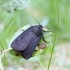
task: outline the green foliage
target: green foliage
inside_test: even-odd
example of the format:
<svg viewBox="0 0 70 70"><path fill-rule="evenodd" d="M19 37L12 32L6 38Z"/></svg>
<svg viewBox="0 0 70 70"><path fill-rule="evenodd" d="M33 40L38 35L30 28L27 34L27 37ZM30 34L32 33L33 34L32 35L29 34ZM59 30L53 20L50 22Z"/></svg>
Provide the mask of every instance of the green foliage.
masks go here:
<svg viewBox="0 0 70 70"><path fill-rule="evenodd" d="M45 18L49 18L45 20L49 21L48 22L48 23L49 24L45 25L53 34L53 36L56 32L58 34L57 39L56 43L57 41L57 43L68 42L70 41L70 18L69 20L70 16L70 0L31 0L29 6L25 9L21 10L17 10L13 12L15 13L11 13L5 12L1 10L0 11L0 35L1 33L0 37L0 41L2 44L4 48L5 49L9 47L9 44L11 39L17 30L22 27L28 24L38 24L32 17L33 17L36 19L41 23L43 21L44 21ZM41 63L44 61L45 63L44 59L48 58L46 59L48 59L49 55L47 55L47 56L46 58L46 54L48 54L52 51L52 45L54 40L52 37L53 41L49 41L52 43L49 45L50 46L46 48L42 54L42 55L37 56L38 59L38 57L42 58ZM14 57L12 57L11 60L15 61ZM0 44L0 49L3 49L1 45ZM56 25L59 23L59 26ZM1 27L2 24L4 27ZM18 61L18 57L16 60L17 61ZM58 11L57 13L57 9L58 7ZM58 16L59 14L59 18L58 20ZM33 16L31 17L29 15ZM44 23L44 22L42 23L43 25ZM24 62L26 62L25 59ZM3 31L4 29L4 33ZM42 64L41 66L43 66ZM47 41L47 38L46 39ZM47 62L48 64L48 61ZM22 62L21 63L22 65Z"/></svg>

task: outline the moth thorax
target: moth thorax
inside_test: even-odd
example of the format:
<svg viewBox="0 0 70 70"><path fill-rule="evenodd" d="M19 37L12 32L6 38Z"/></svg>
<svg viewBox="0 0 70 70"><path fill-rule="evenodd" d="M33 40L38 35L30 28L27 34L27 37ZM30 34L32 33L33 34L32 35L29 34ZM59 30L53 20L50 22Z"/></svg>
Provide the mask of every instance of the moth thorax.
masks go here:
<svg viewBox="0 0 70 70"><path fill-rule="evenodd" d="M42 32L41 26L39 24L38 26L34 26L32 29L32 30L37 36L41 34Z"/></svg>

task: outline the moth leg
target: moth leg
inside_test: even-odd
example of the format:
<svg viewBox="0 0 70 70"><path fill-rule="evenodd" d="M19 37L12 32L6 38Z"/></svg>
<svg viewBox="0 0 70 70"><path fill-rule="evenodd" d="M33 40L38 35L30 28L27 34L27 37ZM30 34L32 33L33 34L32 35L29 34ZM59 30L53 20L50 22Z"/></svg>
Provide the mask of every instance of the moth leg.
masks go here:
<svg viewBox="0 0 70 70"><path fill-rule="evenodd" d="M35 52L39 51L37 50L33 51Z"/></svg>
<svg viewBox="0 0 70 70"><path fill-rule="evenodd" d="M41 44L39 43L37 46L39 46Z"/></svg>
<svg viewBox="0 0 70 70"><path fill-rule="evenodd" d="M48 43L50 42L48 42L43 38L45 37L42 38L44 42Z"/></svg>
<svg viewBox="0 0 70 70"><path fill-rule="evenodd" d="M49 31L41 30L44 32L51 32Z"/></svg>

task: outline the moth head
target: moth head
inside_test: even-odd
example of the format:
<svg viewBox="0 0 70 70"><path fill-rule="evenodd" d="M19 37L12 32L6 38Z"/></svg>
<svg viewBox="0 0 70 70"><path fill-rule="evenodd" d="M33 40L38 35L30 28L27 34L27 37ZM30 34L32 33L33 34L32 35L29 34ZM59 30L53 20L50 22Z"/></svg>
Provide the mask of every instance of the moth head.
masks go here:
<svg viewBox="0 0 70 70"><path fill-rule="evenodd" d="M42 30L43 26L41 25L38 25Z"/></svg>

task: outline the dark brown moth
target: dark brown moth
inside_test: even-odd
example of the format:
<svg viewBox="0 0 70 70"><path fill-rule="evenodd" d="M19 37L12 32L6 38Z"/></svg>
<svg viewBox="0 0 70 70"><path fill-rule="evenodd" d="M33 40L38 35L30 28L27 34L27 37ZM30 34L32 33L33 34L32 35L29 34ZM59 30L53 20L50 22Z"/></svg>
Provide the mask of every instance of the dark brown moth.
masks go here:
<svg viewBox="0 0 70 70"><path fill-rule="evenodd" d="M26 58L24 59L29 59L32 55L36 48L36 46L38 46L40 40L42 39L47 43L44 39L43 32L41 31L43 31L42 27L43 29L42 25L33 25L35 26L31 26L31 27L27 29L22 33L11 43L11 47L15 50L21 53L22 57Z"/></svg>

